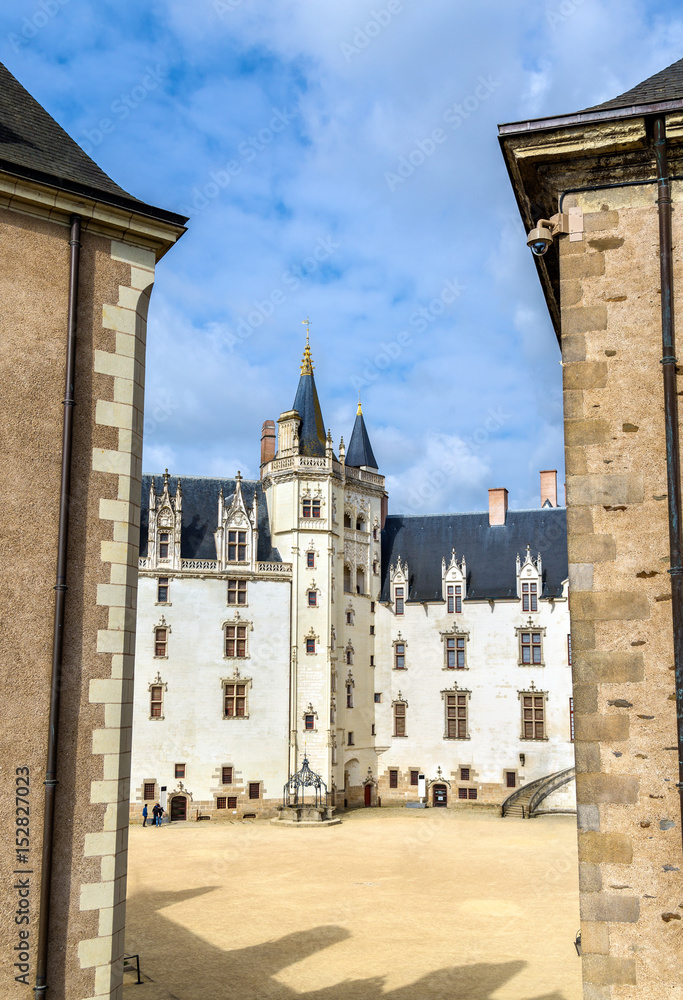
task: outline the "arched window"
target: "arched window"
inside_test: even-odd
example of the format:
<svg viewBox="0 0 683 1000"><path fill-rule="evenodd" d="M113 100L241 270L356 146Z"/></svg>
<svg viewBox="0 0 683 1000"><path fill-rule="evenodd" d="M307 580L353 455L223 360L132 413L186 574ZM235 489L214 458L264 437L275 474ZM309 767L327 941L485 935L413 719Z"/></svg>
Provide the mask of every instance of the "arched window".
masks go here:
<svg viewBox="0 0 683 1000"><path fill-rule="evenodd" d="M344 527L346 528L350 528L352 527L350 514L346 513L344 515Z"/></svg>

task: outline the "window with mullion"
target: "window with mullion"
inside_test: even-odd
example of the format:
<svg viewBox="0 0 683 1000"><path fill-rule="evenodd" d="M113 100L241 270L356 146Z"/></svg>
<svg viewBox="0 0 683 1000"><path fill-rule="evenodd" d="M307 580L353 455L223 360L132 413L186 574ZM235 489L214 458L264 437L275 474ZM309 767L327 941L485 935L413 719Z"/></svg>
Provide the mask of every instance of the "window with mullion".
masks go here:
<svg viewBox="0 0 683 1000"><path fill-rule="evenodd" d="M159 536L159 559L169 559L169 533L163 531Z"/></svg>
<svg viewBox="0 0 683 1000"><path fill-rule="evenodd" d="M159 577L157 584L157 603L169 603L169 577Z"/></svg>
<svg viewBox="0 0 683 1000"><path fill-rule="evenodd" d="M401 585L400 587L396 586L395 589L395 615L404 615L404 589Z"/></svg>
<svg viewBox="0 0 683 1000"><path fill-rule="evenodd" d="M468 723L467 702L468 694L456 692L452 694L446 694L445 702L446 714L446 737L449 739L466 739L468 734L467 729Z"/></svg>
<svg viewBox="0 0 683 1000"><path fill-rule="evenodd" d="M462 585L447 585L447 614L458 614L462 613Z"/></svg>
<svg viewBox="0 0 683 1000"><path fill-rule="evenodd" d="M233 579L228 581L228 605L241 605L245 606L247 603L247 581L242 579Z"/></svg>
<svg viewBox="0 0 683 1000"><path fill-rule="evenodd" d="M545 739L545 699L543 695L526 694L522 696L522 705L523 739Z"/></svg>
<svg viewBox="0 0 683 1000"><path fill-rule="evenodd" d="M225 718L244 718L247 714L247 687L246 683L234 682L229 682L225 684L225 695L224 714Z"/></svg>
<svg viewBox="0 0 683 1000"><path fill-rule="evenodd" d="M246 657L247 636L247 626L243 625L228 625L226 628L226 649L225 653L226 657L235 658L242 658Z"/></svg>
<svg viewBox="0 0 683 1000"><path fill-rule="evenodd" d="M400 702L394 703L394 736L406 736L406 703Z"/></svg>
<svg viewBox="0 0 683 1000"><path fill-rule="evenodd" d="M522 583L522 592L523 612L536 612L538 609L537 583Z"/></svg>
<svg viewBox="0 0 683 1000"><path fill-rule="evenodd" d="M155 657L167 657L168 639L168 629L164 627L157 627L155 630Z"/></svg>
<svg viewBox="0 0 683 1000"><path fill-rule="evenodd" d="M542 638L540 632L520 632L521 656L521 662L524 664L542 664Z"/></svg>
<svg viewBox="0 0 683 1000"><path fill-rule="evenodd" d="M394 668L398 670L405 669L405 643L398 642L394 644Z"/></svg>
<svg viewBox="0 0 683 1000"><path fill-rule="evenodd" d="M150 698L150 715L154 718L160 718L162 714L163 689L161 685L155 685L151 687Z"/></svg>
<svg viewBox="0 0 683 1000"><path fill-rule="evenodd" d="M245 562L247 558L247 531L230 530L228 533L228 562Z"/></svg>
<svg viewBox="0 0 683 1000"><path fill-rule="evenodd" d="M446 636L446 665L447 669L465 669L466 664L465 659L465 636Z"/></svg>

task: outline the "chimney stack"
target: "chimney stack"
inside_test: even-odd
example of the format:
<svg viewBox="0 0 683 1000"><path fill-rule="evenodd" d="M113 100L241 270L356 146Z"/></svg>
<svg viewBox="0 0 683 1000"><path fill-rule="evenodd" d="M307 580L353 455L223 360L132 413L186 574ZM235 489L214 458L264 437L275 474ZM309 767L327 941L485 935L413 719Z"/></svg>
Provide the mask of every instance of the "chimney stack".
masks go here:
<svg viewBox="0 0 683 1000"><path fill-rule="evenodd" d="M552 507L558 507L557 498L557 470L546 470L540 472L541 507L545 505L548 500Z"/></svg>
<svg viewBox="0 0 683 1000"><path fill-rule="evenodd" d="M488 490L489 496L489 526L501 525L505 525L508 506L508 491L504 488L494 488Z"/></svg>
<svg viewBox="0 0 683 1000"><path fill-rule="evenodd" d="M261 449L261 466L273 460L276 452L276 441L275 422L272 420L265 420L262 426Z"/></svg>

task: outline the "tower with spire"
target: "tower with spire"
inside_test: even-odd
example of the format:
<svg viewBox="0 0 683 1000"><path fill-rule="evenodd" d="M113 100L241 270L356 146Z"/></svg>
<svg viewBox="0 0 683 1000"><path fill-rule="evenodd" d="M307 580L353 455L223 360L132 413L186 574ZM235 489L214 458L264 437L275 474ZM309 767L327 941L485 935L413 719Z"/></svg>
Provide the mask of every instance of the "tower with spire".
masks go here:
<svg viewBox="0 0 683 1000"><path fill-rule="evenodd" d="M293 407L279 415L275 452L270 442L262 451L261 476L271 518L272 540L284 559L292 564L290 695L290 774L300 767L304 745L312 768L323 776L329 788L343 792L349 767L355 772L376 775L377 768L372 721L374 717L374 636L371 628L380 591L380 537L385 478L379 474L360 405L347 451L342 444L335 455L331 433L325 426L316 386L308 320L306 338ZM263 425L271 440L271 421Z"/></svg>

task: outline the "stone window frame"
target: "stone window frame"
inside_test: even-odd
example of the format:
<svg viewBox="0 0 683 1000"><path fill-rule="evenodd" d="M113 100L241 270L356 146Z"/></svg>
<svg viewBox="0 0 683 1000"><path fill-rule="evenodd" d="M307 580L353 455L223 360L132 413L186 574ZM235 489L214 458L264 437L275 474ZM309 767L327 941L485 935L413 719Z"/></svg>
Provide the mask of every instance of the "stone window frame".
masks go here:
<svg viewBox="0 0 683 1000"><path fill-rule="evenodd" d="M350 666L354 665L354 661L355 651L353 645L350 639L349 639L346 645L345 650L345 663Z"/></svg>
<svg viewBox="0 0 683 1000"><path fill-rule="evenodd" d="M529 579L521 581L521 589L522 613L537 613L539 609L538 602L540 597L538 581Z"/></svg>
<svg viewBox="0 0 683 1000"><path fill-rule="evenodd" d="M221 787L230 787L235 784L235 768L233 764L222 764L220 768L220 781ZM231 780L227 782L224 779L226 771L229 771Z"/></svg>
<svg viewBox="0 0 683 1000"><path fill-rule="evenodd" d="M442 669L445 671L466 671L470 669L468 662L468 645L470 637L469 631L454 626L453 628L439 632L443 646L443 665ZM450 651L448 647L448 639L455 639L455 645L454 649L456 665L452 667L448 665L448 654ZM457 654L459 651L457 643L458 638L464 640L462 652L463 654L464 665L460 668L457 664Z"/></svg>
<svg viewBox="0 0 683 1000"><path fill-rule="evenodd" d="M392 670L397 670L404 671L408 669L407 662L407 652L408 644L407 640L403 637L401 632L399 631L396 638L392 642ZM397 661L399 656L403 656L403 666L397 666ZM398 652L398 645L403 647L402 653Z"/></svg>
<svg viewBox="0 0 683 1000"><path fill-rule="evenodd" d="M153 644L153 658L158 660L163 659L168 660L168 655L169 637L172 632L171 626L166 621L163 614L158 621L152 626ZM158 654L157 651L159 640L156 633L162 630L165 632L165 637L162 641L166 651L162 654Z"/></svg>
<svg viewBox="0 0 683 1000"><path fill-rule="evenodd" d="M403 616L405 613L405 592L406 586L404 583L392 584L392 590L394 609L394 616ZM399 608L399 600L400 602L400 611Z"/></svg>
<svg viewBox="0 0 683 1000"><path fill-rule="evenodd" d="M232 608L239 608L248 607L248 587L249 579L243 576L237 576L233 577L228 577L226 593L226 606ZM234 583L234 593L237 600L230 602L231 587ZM239 596L243 591L245 599L243 603L239 601ZM240 589L240 584L244 584L243 590Z"/></svg>
<svg viewBox="0 0 683 1000"><path fill-rule="evenodd" d="M230 524L226 524L225 547L225 555L226 565L231 566L245 566L250 564L251 556L252 532L249 525L243 528L240 524ZM236 558L230 558L230 546L234 544L236 551ZM244 545L244 558L240 559L240 547ZM237 536L234 541L229 540L232 533ZM244 542L240 541L240 535L245 535Z"/></svg>
<svg viewBox="0 0 683 1000"><path fill-rule="evenodd" d="M537 626L532 623L523 626L519 626L515 628L518 650L518 665L525 667L545 667L544 652L545 639L547 631L547 627L543 626ZM540 634L541 639L540 644L540 661L534 662L525 662L523 659L523 654L522 635L525 633ZM532 651L535 645L533 641L529 644Z"/></svg>
<svg viewBox="0 0 683 1000"><path fill-rule="evenodd" d="M172 606L172 602L168 599L170 595L171 585L171 575L161 576L160 574L156 579L157 599L155 602L155 606L168 607ZM166 600L160 600L160 589L162 586L166 586ZM164 584L160 583L163 579L167 582Z"/></svg>
<svg viewBox="0 0 683 1000"><path fill-rule="evenodd" d="M537 689L532 681L528 689L518 691L518 696L520 703L520 740L526 742L532 742L536 743L550 740L547 730L548 716L547 706L548 702L548 692ZM543 736L529 736L525 735L526 730L525 723L530 721L534 727L536 726L536 719L535 714L538 710L535 703L530 706L525 706L524 701L525 697L542 698L542 710L543 714L542 718ZM531 720L525 719L525 709L533 709L534 716Z"/></svg>
<svg viewBox="0 0 683 1000"><path fill-rule="evenodd" d="M303 643L305 655L312 656L317 655L319 643L319 636L311 626L308 633L304 637ZM313 647L312 650L308 648L311 642Z"/></svg>
<svg viewBox="0 0 683 1000"><path fill-rule="evenodd" d="M472 692L468 689L461 688L455 683L451 688L443 689L441 693L444 707L444 732L443 739L447 741L461 741L471 739L470 728L470 710L469 706ZM461 718L458 714L458 710L464 706L464 722L465 736L457 735ZM449 721L455 721L455 727L456 735L449 735ZM449 717L449 708L455 709L455 714ZM449 696L455 699L453 704L449 705ZM460 704L458 699L464 697L464 702Z"/></svg>
<svg viewBox="0 0 683 1000"><path fill-rule="evenodd" d="M150 706L149 711L150 713L148 717L150 721L163 721L165 717L163 713L164 709L165 694L167 689L167 682L162 681L160 673L158 671L156 677L148 686L148 690L150 694ZM152 701L152 693L154 688L161 688L161 699ZM152 715L153 704L160 704L160 715Z"/></svg>
<svg viewBox="0 0 683 1000"><path fill-rule="evenodd" d="M249 801L263 801L263 781L259 780L260 781L248 781L246 784L247 797ZM257 793L255 796L252 791L255 787L257 789Z"/></svg>
<svg viewBox="0 0 683 1000"><path fill-rule="evenodd" d="M316 733L318 730L318 713L310 701L308 705L302 714L303 724L303 733ZM306 723L308 718L311 718L313 723L311 727L307 727Z"/></svg>
<svg viewBox="0 0 683 1000"><path fill-rule="evenodd" d="M321 606L320 599L321 592L319 587L318 587L314 578L306 589L307 603L307 608L318 608ZM311 595L314 595L314 603L311 603Z"/></svg>
<svg viewBox="0 0 683 1000"><path fill-rule="evenodd" d="M237 669L232 677L222 678L220 682L221 686L222 705L221 716L223 720L231 721L241 721L249 718L250 697L252 682L252 678L241 677ZM228 695L227 690L228 685L234 685L245 685L245 710L244 715L230 715L226 714L226 707ZM238 698L237 693L231 697Z"/></svg>
<svg viewBox="0 0 683 1000"><path fill-rule="evenodd" d="M408 702L399 689L397 698L392 699L392 738L407 738L407 714ZM398 719L402 719L402 727L404 731L400 734L396 729L401 728L398 724ZM400 708L404 710L401 712L396 710Z"/></svg>
<svg viewBox="0 0 683 1000"><path fill-rule="evenodd" d="M158 790L159 786L156 779L145 780L142 781L141 792L141 796L143 804L150 802L155 802L159 800ZM152 785L154 789L154 795L150 798L146 797L145 790L150 785Z"/></svg>
<svg viewBox="0 0 683 1000"><path fill-rule="evenodd" d="M236 660L241 661L251 658L251 648L250 633L254 631L253 621L241 617L237 609L232 618L224 620L221 627L223 635L223 661L230 661ZM244 655L240 656L236 652L229 656L227 650L227 644L230 638L237 644L239 638L244 638L245 648ZM228 634L228 628L235 628L236 631L239 626L245 629L244 637L238 637L236 633L232 638Z"/></svg>
<svg viewBox="0 0 683 1000"><path fill-rule="evenodd" d="M463 588L463 584L454 582L450 582L446 584L446 595L445 599L447 610L447 614L462 614Z"/></svg>

